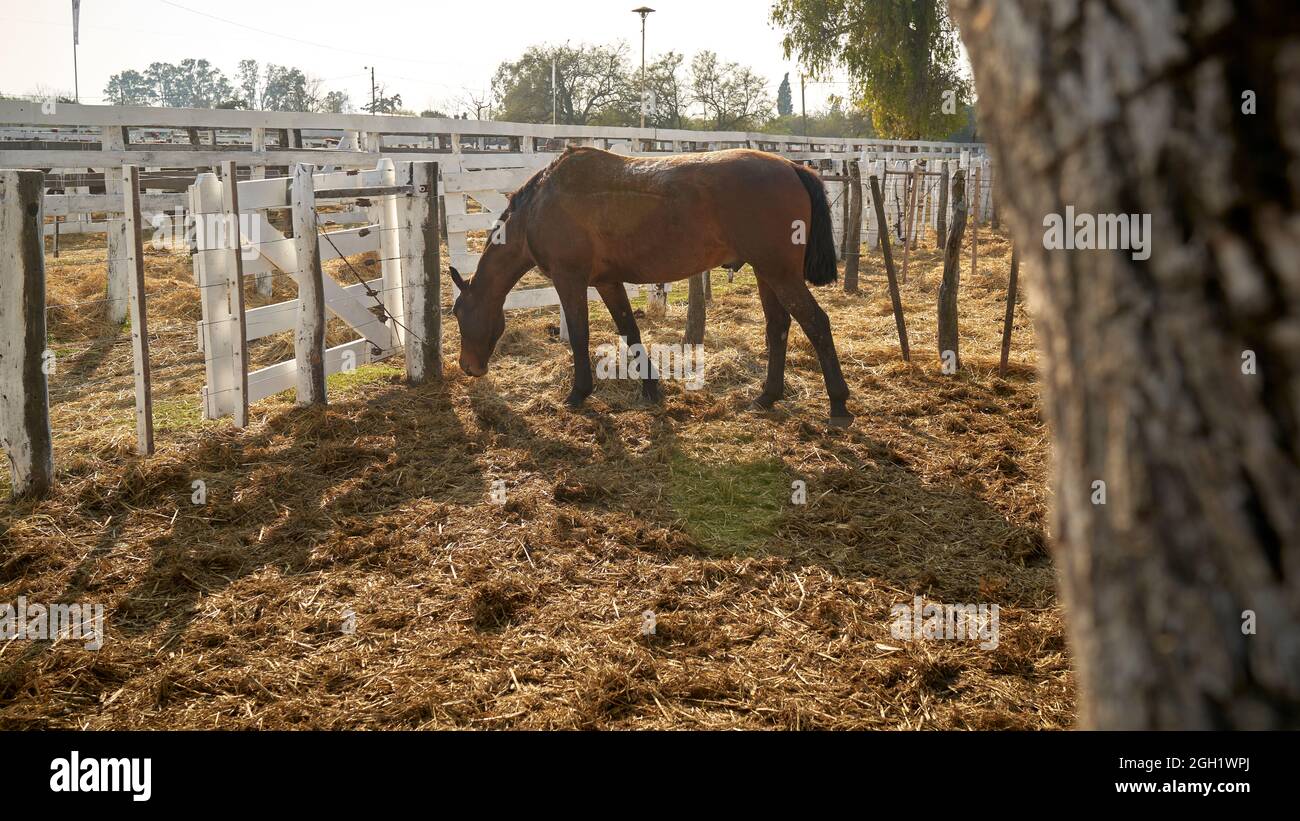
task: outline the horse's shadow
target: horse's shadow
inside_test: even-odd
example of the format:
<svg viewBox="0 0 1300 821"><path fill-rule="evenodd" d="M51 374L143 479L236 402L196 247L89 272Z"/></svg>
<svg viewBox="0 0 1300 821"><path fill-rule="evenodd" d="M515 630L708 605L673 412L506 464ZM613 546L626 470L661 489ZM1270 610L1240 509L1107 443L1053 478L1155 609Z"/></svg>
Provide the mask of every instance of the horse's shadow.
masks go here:
<svg viewBox="0 0 1300 821"><path fill-rule="evenodd" d="M1001 589L1003 603L1040 607L1040 585L1016 582L1028 565L1050 573L1040 528L1014 523L966 486L923 478L895 448L856 429L833 430L787 418L783 412L744 411L798 426L800 437L815 442L826 467L802 472L786 458L753 453L727 457L693 447L680 433L673 409L652 409L648 443L629 448L624 415L646 410L629 389L596 395L583 410L555 409L591 432L590 445L582 446L540 430L486 388L476 401L504 445L529 452L538 465L566 464L556 487L568 484L599 491L556 496L554 503L580 517L626 516L649 527L684 530L701 558L783 557L798 564L819 566L841 578L878 581L897 589L969 602L986 595L990 586ZM656 551L659 545L628 545Z"/></svg>

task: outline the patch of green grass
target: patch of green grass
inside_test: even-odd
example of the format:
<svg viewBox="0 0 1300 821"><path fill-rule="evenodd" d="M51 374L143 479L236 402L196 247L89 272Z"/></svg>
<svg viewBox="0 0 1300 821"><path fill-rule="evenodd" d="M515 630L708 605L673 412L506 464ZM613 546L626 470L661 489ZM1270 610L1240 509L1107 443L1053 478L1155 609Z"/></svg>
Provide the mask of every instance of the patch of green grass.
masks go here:
<svg viewBox="0 0 1300 821"><path fill-rule="evenodd" d="M708 550L715 552L752 552L773 533L784 506L791 496L790 483L783 464L774 458L743 462L704 462L676 453L668 466L667 497L675 515L681 519L686 530Z"/></svg>
<svg viewBox="0 0 1300 821"><path fill-rule="evenodd" d="M736 275L736 282L728 283L726 278L727 274L726 269L715 269L710 272L710 280L714 297L736 290L737 286L742 285L742 280L753 281L753 271L749 265L744 265ZM668 304L686 306L689 302L689 280L682 280L672 284L673 288L668 293ZM633 309L644 309L647 303L647 297L644 292L640 295L629 299ZM599 302L593 302L592 306L601 307Z"/></svg>
<svg viewBox="0 0 1300 821"><path fill-rule="evenodd" d="M197 429L209 423L203 416L200 398L195 396L175 399L156 399L153 403L153 415L155 431Z"/></svg>
<svg viewBox="0 0 1300 821"><path fill-rule="evenodd" d="M404 372L402 368L391 363L374 363L372 364L360 365L351 372L341 372L329 375L327 379L327 389L333 391L348 392L358 387L378 382L388 381L395 377L400 377Z"/></svg>

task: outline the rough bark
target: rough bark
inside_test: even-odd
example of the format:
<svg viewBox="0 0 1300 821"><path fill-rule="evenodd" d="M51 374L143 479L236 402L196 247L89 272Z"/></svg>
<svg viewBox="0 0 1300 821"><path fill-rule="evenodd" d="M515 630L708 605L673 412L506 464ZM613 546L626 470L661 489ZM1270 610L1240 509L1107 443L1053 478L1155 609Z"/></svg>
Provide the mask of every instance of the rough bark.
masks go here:
<svg viewBox="0 0 1300 821"><path fill-rule="evenodd" d="M946 246L942 279L938 292L937 340L939 360L943 364L945 352L951 351L955 359L954 365L960 370L960 360L957 299L962 246L967 218L967 199L965 195L964 171L957 171L952 183L952 195L954 199L953 222Z"/></svg>
<svg viewBox="0 0 1300 821"><path fill-rule="evenodd" d="M880 182L876 175L871 175L869 181L878 225L883 226L878 232L886 273L892 309L895 318L901 353L904 361L910 361L909 342L896 272L893 261L885 214Z"/></svg>
<svg viewBox="0 0 1300 821"><path fill-rule="evenodd" d="M937 218L936 237L936 248L942 248L946 247L948 201L950 182L950 167L948 162L943 162L941 166L941 172Z"/></svg>
<svg viewBox="0 0 1300 821"><path fill-rule="evenodd" d="M844 291L848 293L857 293L859 289L858 283L861 249L862 205L862 185L860 167L857 161L847 162L847 195L848 209L844 232L845 238L844 273L843 277Z"/></svg>
<svg viewBox="0 0 1300 821"><path fill-rule="evenodd" d="M1296 728L1300 723L1300 162L1300 18L1291 4L1266 2L1149 3L1124 0L1003 0L950 0L972 60L985 131L1002 177L1003 216L1032 269L1030 300L1039 339L1043 403L1054 441L1054 550L1081 692L1081 722L1099 728ZM1044 250L1044 216L1063 213L1068 204L1081 214L1151 214L1150 258L1142 262L1123 250ZM1244 114L1242 93L1254 91L1258 113ZM1093 504L1095 481L1105 481L1105 504ZM1243 612L1254 612L1257 633L1244 633ZM1257 371L1243 373L1243 353L1254 352Z"/></svg>

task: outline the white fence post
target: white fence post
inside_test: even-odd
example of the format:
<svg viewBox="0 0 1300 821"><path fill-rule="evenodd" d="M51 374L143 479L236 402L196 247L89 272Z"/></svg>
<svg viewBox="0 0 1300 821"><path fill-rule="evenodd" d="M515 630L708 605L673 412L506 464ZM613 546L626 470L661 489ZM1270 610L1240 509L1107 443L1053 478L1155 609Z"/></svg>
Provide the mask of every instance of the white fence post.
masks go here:
<svg viewBox="0 0 1300 821"><path fill-rule="evenodd" d="M313 165L295 164L292 182L292 200L294 243L297 255L297 274L299 305L295 341L295 354L297 365L297 405L326 405L324 349L325 327L325 300L315 205Z"/></svg>
<svg viewBox="0 0 1300 821"><path fill-rule="evenodd" d="M49 420L48 387L44 353L46 343L43 192L44 176L40 171L0 170L0 441L10 463L13 496L43 496L53 483L52 439Z"/></svg>
<svg viewBox="0 0 1300 821"><path fill-rule="evenodd" d="M408 379L413 385L442 377L441 340L440 256L438 212L438 164L434 162L413 162L410 166L410 184L413 192L406 198L404 226L402 281L403 322L409 330L404 336L406 371Z"/></svg>
<svg viewBox="0 0 1300 821"><path fill-rule="evenodd" d="M259 295L266 296L271 296L273 291L274 275L270 270L256 275L256 290ZM264 156L266 152L266 144L265 140L266 128L252 128L251 133L251 149L255 155ZM250 167L250 179L257 180L266 178L266 165L259 163Z"/></svg>
<svg viewBox="0 0 1300 821"><path fill-rule="evenodd" d="M403 315L401 243L399 237L401 225L398 210L398 196L379 197L376 209L380 266L383 283L382 301L386 312L390 318L389 325L393 349L405 343L405 331L399 324ZM397 177L395 166L390 158L381 158L377 166L382 175L380 185L395 186ZM436 176L434 194L436 198ZM435 221L437 216L435 200Z"/></svg>
<svg viewBox="0 0 1300 821"><path fill-rule="evenodd" d="M230 320L231 366L234 370L232 381L234 392L232 407L235 424L239 427L246 427L248 418L248 373L243 263L237 171L236 161L228 161L222 164L222 225L226 248L226 262L224 266L227 279L226 292L229 300Z"/></svg>
<svg viewBox="0 0 1300 821"><path fill-rule="evenodd" d="M238 246L230 250L225 221L223 183L212 172L200 175L191 190L191 205L196 251L194 259L202 311L200 346L205 355L206 383L203 390L204 417L210 420L240 413L241 399L248 394L243 388L246 372L236 367L236 350L240 351L242 360L243 339L236 345L234 337L240 319L232 309L232 305L242 306L242 302L235 303L231 292L232 270L241 253Z"/></svg>
<svg viewBox="0 0 1300 821"><path fill-rule="evenodd" d="M135 390L137 450L142 456L154 453L154 438L150 373L150 353L147 329L147 315L144 278L143 239L141 233L139 170L137 166L130 165L122 167L123 203L129 290Z"/></svg>
<svg viewBox="0 0 1300 821"><path fill-rule="evenodd" d="M107 305L109 321L116 325L125 320L128 308L128 265L126 259L126 248L130 240L125 231L125 222L120 221L110 221L107 226ZM106 126L102 128L101 151L125 151L126 128L121 126ZM122 177L113 171L119 165L105 161L104 170L105 192L108 196L121 195Z"/></svg>

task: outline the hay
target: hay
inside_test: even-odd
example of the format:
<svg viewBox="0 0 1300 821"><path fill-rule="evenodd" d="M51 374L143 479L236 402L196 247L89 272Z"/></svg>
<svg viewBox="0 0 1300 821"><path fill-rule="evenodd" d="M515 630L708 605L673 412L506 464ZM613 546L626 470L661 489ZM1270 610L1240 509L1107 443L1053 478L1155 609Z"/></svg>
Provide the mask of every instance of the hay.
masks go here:
<svg viewBox="0 0 1300 821"><path fill-rule="evenodd" d="M554 335L555 311L515 314L489 377L471 381L455 367L457 335L450 323L445 384L412 390L401 383L400 359L332 378L329 409L295 411L290 392L255 405L247 431L199 419L202 356L192 350L198 306L185 254L148 252L154 343L159 452L148 460L134 457L129 345L92 310L51 312L51 340L68 350L52 383L58 489L45 502L0 506L0 601L99 601L107 610L107 641L97 654L72 641L0 644L0 728L1063 728L1074 722L1074 691L1044 538L1046 437L1037 402L1030 328L1020 319L1009 378L995 376L1009 246L1002 235L981 229L980 273L962 275L962 375L942 376L935 349L934 296L941 260L931 248L912 255L912 282L904 288L914 363L900 363L877 253L864 257L864 295L816 290L831 318L858 422L847 431L826 428L826 398L814 352L797 329L791 333L787 397L772 413L751 411L766 365L761 312L752 273L714 274L705 390L667 384L662 408L645 407L634 384L600 383L583 413L562 410L571 356ZM962 641L899 641L890 636L890 607L916 595L938 602L989 602L1001 605L1001 644L991 652ZM60 260L49 259L50 303L97 299L103 288L102 237L67 237ZM681 288L663 319L642 319L646 341L679 342L685 311ZM616 336L603 306L593 305L592 347ZM253 345L258 365L286 357L285 339ZM789 503L795 479L807 481L808 505ZM507 505L488 501L495 479L507 482ZM191 482L206 482L208 503L191 505ZM657 614L656 634L640 635L644 610ZM276 299L292 297L291 285L278 280ZM331 343L351 337L333 326Z"/></svg>

